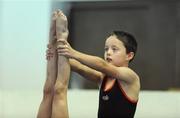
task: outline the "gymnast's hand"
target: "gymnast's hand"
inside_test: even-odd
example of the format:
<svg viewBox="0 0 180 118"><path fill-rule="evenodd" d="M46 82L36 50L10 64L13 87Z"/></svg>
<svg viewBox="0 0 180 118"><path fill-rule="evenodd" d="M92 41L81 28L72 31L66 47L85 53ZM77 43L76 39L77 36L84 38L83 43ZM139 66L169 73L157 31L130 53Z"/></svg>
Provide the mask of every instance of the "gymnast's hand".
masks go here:
<svg viewBox="0 0 180 118"><path fill-rule="evenodd" d="M58 43L57 48L58 55L64 56L68 58L74 58L77 52L77 51L73 49L67 41L68 40L62 39L58 39L57 42L58 42L57 45Z"/></svg>
<svg viewBox="0 0 180 118"><path fill-rule="evenodd" d="M53 45L48 44L47 47L48 49L46 51L46 59L49 60L54 56L54 52L52 46Z"/></svg>

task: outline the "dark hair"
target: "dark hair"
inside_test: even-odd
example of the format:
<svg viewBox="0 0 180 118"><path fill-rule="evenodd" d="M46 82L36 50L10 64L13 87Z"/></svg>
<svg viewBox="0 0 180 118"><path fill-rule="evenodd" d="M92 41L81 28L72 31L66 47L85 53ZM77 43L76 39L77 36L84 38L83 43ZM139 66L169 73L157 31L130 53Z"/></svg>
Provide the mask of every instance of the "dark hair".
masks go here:
<svg viewBox="0 0 180 118"><path fill-rule="evenodd" d="M114 35L121 41L122 41L126 49L126 53L128 53L133 52L134 54L134 56L135 56L137 49L137 42L133 35L129 33L122 31L112 31L114 32L110 35ZM134 57L130 60L130 63L134 58Z"/></svg>

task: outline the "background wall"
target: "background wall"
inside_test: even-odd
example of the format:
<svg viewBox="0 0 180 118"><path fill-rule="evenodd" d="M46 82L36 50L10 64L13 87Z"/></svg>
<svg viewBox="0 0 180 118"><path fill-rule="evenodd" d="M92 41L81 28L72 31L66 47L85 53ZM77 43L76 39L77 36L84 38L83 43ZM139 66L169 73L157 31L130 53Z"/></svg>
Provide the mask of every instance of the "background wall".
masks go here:
<svg viewBox="0 0 180 118"><path fill-rule="evenodd" d="M46 66L45 53L47 42L49 29L48 31L50 15L50 9L51 3L47 0L36 0L38 1L30 0L23 1L19 0L3 0L0 4L0 43L0 87L3 89L15 90L14 89L20 90L23 89L33 89L42 88L45 76Z"/></svg>

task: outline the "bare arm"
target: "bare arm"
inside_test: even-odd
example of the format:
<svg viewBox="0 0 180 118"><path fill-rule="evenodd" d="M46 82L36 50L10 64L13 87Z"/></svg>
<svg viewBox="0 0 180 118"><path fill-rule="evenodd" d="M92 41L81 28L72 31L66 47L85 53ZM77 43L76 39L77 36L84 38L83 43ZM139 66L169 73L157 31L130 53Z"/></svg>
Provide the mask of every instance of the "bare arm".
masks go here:
<svg viewBox="0 0 180 118"><path fill-rule="evenodd" d="M104 77L104 75L100 72L88 67L85 65L84 65L76 60L72 59L69 59L70 65L71 65L71 69L81 75L85 78L91 81L98 83L102 82L101 81Z"/></svg>
<svg viewBox="0 0 180 118"><path fill-rule="evenodd" d="M106 62L106 61L99 57L89 55L81 53L76 51L74 57L75 59L88 66L89 67L90 67L96 70L106 74L111 77L116 78L128 83L132 83L134 80L138 79L138 77L136 73L134 71L127 67L117 67L113 65Z"/></svg>
<svg viewBox="0 0 180 118"><path fill-rule="evenodd" d="M105 74L108 76L119 79L125 82L130 83L135 82L133 81L138 79L138 78L137 74L134 71L127 67L117 67L113 65L108 63L101 58L100 57L88 55L75 50L69 45L67 41L63 40L59 40L59 41L64 43L64 45L59 46L58 49L59 49L58 52L60 55L63 55L67 57L72 58L89 67Z"/></svg>

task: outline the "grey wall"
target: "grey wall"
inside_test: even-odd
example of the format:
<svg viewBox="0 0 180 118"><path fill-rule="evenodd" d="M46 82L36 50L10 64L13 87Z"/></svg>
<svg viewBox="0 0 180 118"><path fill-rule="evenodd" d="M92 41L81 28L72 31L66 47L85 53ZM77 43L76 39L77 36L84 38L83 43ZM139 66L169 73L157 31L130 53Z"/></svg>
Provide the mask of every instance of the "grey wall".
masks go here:
<svg viewBox="0 0 180 118"><path fill-rule="evenodd" d="M73 47L78 50L89 54L96 55L103 57L104 42L109 33L113 30L124 30L129 32L133 34L137 39L139 45L137 54L135 59L131 66L141 77L141 81L142 89L161 90L165 90L173 88L180 88L180 62L177 60L180 60L180 40L180 36L178 32L180 31L180 3L177 1L163 0L165 1L145 1L129 0L131 1L107 2L72 2L70 11L70 41ZM97 86L87 81L88 80L81 79L82 77L78 75L73 73L72 75L71 86L79 86L79 88L97 88Z"/></svg>
<svg viewBox="0 0 180 118"><path fill-rule="evenodd" d="M179 62L180 58L180 2L178 2L177 7L177 15L176 13L177 17L177 22L176 29L177 27L176 36L177 36L176 39L176 65L175 63L176 67L175 65L176 69L176 77L174 82L174 86L176 87L180 87L180 60Z"/></svg>

